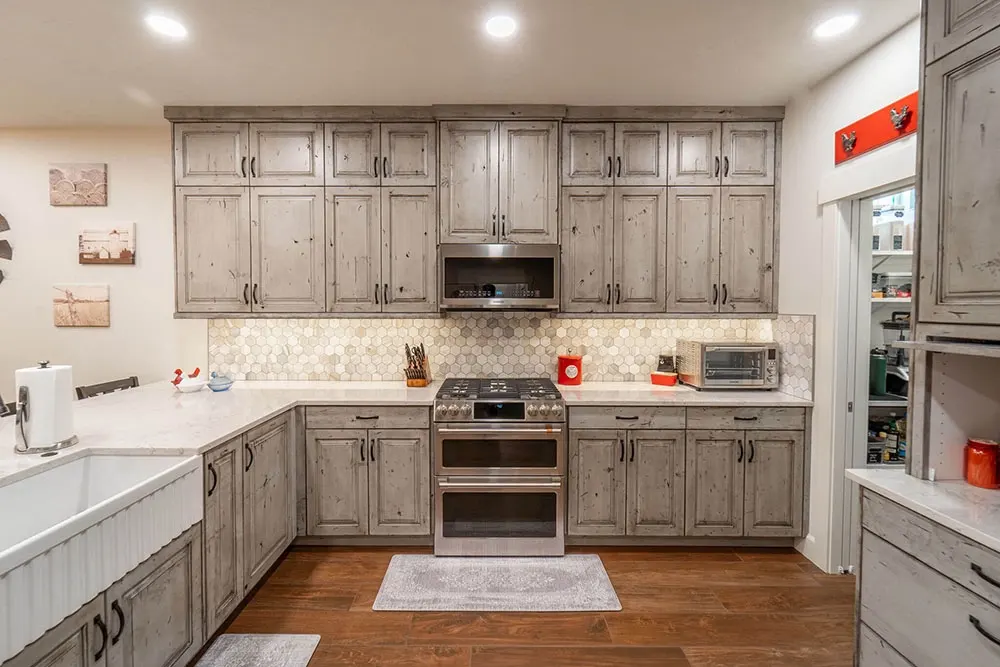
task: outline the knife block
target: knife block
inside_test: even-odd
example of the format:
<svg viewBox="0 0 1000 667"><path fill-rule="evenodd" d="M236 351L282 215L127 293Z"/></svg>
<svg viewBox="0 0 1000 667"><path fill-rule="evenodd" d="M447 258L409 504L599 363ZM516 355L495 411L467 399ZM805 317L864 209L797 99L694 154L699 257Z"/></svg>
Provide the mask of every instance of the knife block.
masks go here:
<svg viewBox="0 0 1000 667"><path fill-rule="evenodd" d="M406 387L426 387L432 382L431 377L429 359L425 357L422 366L423 374L422 372L423 377L417 378L406 378ZM404 370L404 377L405 375L405 369Z"/></svg>

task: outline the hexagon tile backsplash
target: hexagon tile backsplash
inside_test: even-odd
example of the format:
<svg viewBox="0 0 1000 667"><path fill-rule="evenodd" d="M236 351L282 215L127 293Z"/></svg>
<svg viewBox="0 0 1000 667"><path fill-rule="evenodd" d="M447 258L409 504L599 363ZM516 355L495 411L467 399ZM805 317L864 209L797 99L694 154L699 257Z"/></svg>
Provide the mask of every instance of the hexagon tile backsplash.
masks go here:
<svg viewBox="0 0 1000 667"><path fill-rule="evenodd" d="M678 338L772 341L774 321L763 319L566 319L526 313L456 313L440 319L250 319L210 320L209 325L209 360L210 368L238 379L269 380L400 380L405 362L403 342L424 342L435 378L451 376L555 376L557 354L568 353L582 354L585 381L647 381L660 353L672 351Z"/></svg>
<svg viewBox="0 0 1000 667"><path fill-rule="evenodd" d="M781 356L779 378L779 387L781 391L808 400L812 400L814 345L814 315L779 315L773 323L773 340L778 343Z"/></svg>

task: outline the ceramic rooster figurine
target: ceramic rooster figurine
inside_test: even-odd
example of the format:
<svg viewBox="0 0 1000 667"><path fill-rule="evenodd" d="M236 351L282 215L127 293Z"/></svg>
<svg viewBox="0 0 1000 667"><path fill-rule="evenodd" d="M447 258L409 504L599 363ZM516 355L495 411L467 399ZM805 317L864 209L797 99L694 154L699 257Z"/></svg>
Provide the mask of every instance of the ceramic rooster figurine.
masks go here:
<svg viewBox="0 0 1000 667"><path fill-rule="evenodd" d="M175 378L171 381L174 386L178 386L185 381L184 372L180 369L175 369ZM200 372L200 368L196 367L192 373L187 375L187 378L194 380L199 376Z"/></svg>

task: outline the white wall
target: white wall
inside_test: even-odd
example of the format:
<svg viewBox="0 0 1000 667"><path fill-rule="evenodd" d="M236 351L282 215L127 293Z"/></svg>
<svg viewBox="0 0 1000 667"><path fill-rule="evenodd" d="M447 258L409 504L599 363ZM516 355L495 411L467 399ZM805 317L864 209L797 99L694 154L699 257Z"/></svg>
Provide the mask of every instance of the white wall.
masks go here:
<svg viewBox="0 0 1000 667"><path fill-rule="evenodd" d="M73 365L75 384L88 384L137 374L142 383L167 378L175 367L204 366L207 355L207 326L205 321L173 319L173 216L170 133L165 122L162 127L97 129L0 129L0 212L8 219L12 230L1 235L13 245L14 261L0 261L6 277L0 288L0 393L5 401L13 401L13 371L42 359ZM110 190L107 207L51 207L48 202L48 164L55 162L107 162ZM62 283L109 283L111 298L111 327L90 329L53 327L52 285ZM78 232L87 224L100 227L129 222L136 223L137 257L136 266L80 266L77 257Z"/></svg>
<svg viewBox="0 0 1000 667"><path fill-rule="evenodd" d="M870 164L881 160L886 151L904 158L903 172L913 164L913 138L855 159L839 167L834 167L834 132L919 88L919 21L915 20L827 79L794 97L787 108L783 131L779 300L780 313L816 315L815 402L811 469L810 524L809 536L799 547L812 560L827 570L838 565L831 552L832 531L841 531L841 525L831 525L832 506L842 472L836 466L833 413L835 372L844 354L836 345L839 281L846 280L840 260L845 231L834 215L824 218L820 192L834 190L848 180L856 192L868 189L857 183L871 176Z"/></svg>

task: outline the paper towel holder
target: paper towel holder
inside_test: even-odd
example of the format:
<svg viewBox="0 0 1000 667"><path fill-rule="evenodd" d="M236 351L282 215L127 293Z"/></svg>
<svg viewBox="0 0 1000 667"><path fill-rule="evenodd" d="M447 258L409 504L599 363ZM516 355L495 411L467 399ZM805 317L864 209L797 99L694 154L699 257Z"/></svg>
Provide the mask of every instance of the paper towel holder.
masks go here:
<svg viewBox="0 0 1000 667"><path fill-rule="evenodd" d="M39 446L31 446L26 436L26 429L31 414L29 393L28 386L20 385L18 389L15 418L15 442L14 451L18 454L33 454L54 453L59 450L75 445L79 442L78 436L74 435L66 439L57 442ZM49 361L38 362L39 368L45 369L49 367Z"/></svg>

